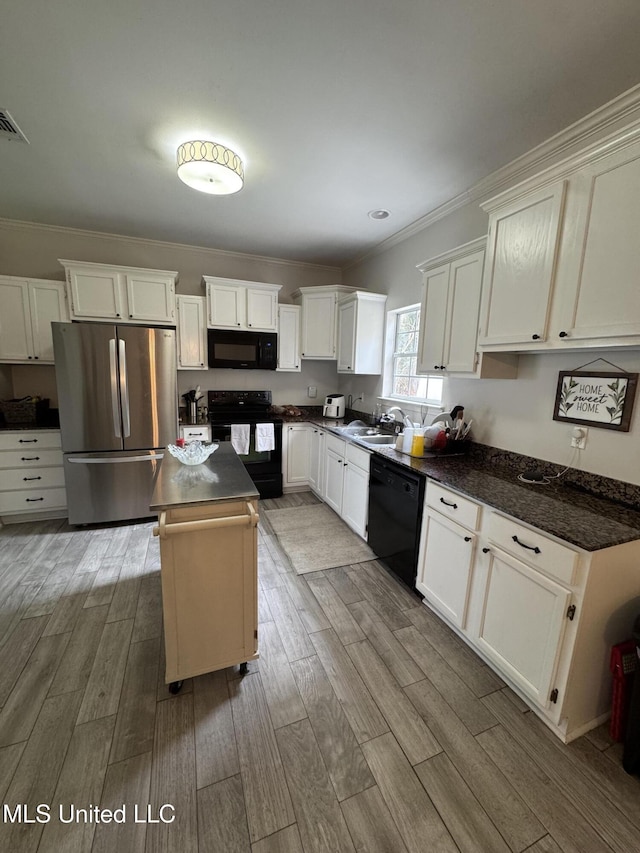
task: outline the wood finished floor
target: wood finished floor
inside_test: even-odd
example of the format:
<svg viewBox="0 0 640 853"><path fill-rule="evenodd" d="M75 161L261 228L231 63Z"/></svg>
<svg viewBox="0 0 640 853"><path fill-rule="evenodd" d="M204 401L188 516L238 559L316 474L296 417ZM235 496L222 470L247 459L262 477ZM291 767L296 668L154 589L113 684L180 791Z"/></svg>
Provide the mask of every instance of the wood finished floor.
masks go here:
<svg viewBox="0 0 640 853"><path fill-rule="evenodd" d="M640 780L622 771L620 746L609 741L606 725L566 747L561 744L496 676L463 643L375 561L301 576L294 575L263 514L259 527L260 657L242 679L234 668L187 681L179 695L171 696L164 684L159 549L150 523L78 531L59 521L10 525L0 531L0 800L11 806L51 804L52 819L48 824L0 823L0 851L155 853L161 851L216 853L454 853L640 851ZM100 808L122 808L128 807L126 823L60 823L57 807ZM134 803L140 819L167 803L175 808L174 823L135 823ZM260 503L265 509L316 501L309 492Z"/></svg>

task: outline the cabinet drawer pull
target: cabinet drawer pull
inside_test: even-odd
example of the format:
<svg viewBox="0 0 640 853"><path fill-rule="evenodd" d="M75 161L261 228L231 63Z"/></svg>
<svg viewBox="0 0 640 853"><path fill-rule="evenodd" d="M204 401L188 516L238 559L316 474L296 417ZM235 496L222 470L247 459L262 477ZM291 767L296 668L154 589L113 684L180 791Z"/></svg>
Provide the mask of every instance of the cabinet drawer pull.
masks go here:
<svg viewBox="0 0 640 853"><path fill-rule="evenodd" d="M36 456L37 457L21 457L21 461L37 461L41 458Z"/></svg>
<svg viewBox="0 0 640 853"><path fill-rule="evenodd" d="M529 546L525 544L518 539L517 535L513 535L512 540L522 547L526 549L534 551L534 553L539 554L541 553L541 549L537 546Z"/></svg>
<svg viewBox="0 0 640 853"><path fill-rule="evenodd" d="M23 481L29 481L40 480L42 479L41 476L35 476L33 477L23 477Z"/></svg>
<svg viewBox="0 0 640 853"><path fill-rule="evenodd" d="M19 443L37 443L38 441L38 439L34 439L26 440L21 439L20 438Z"/></svg>
<svg viewBox="0 0 640 853"><path fill-rule="evenodd" d="M439 498L440 502L447 506L457 509L458 505L455 503L448 502L442 497Z"/></svg>
<svg viewBox="0 0 640 853"><path fill-rule="evenodd" d="M40 498L32 499L25 499L25 502L35 502L44 501L44 497L38 497Z"/></svg>

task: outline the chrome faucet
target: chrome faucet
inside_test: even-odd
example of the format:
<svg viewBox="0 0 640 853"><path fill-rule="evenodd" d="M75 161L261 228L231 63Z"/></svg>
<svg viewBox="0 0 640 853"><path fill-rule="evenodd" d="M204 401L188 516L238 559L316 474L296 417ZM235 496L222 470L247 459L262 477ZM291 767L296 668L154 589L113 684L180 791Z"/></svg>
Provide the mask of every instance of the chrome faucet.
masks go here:
<svg viewBox="0 0 640 853"><path fill-rule="evenodd" d="M385 423L389 423L395 420L395 417L391 417L391 413L399 412L402 417L402 421L404 425L412 426L411 421L401 408L396 406L391 406L381 417L381 421Z"/></svg>

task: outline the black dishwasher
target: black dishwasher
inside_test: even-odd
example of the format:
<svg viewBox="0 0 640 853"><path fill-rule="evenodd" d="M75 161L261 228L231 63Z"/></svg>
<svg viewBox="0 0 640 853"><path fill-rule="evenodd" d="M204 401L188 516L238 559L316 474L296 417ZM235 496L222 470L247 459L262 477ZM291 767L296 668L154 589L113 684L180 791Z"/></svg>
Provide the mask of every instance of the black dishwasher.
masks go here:
<svg viewBox="0 0 640 853"><path fill-rule="evenodd" d="M375 454L371 456L369 491L368 544L377 556L393 573L413 590L416 581L418 554L425 485L425 477Z"/></svg>

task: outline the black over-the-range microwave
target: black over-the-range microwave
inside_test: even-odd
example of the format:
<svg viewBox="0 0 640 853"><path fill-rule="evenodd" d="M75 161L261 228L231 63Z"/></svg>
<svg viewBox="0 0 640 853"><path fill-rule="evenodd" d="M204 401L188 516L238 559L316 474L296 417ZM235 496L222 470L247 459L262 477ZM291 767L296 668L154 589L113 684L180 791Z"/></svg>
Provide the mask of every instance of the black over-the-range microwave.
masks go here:
<svg viewBox="0 0 640 853"><path fill-rule="evenodd" d="M277 366L277 334L273 333L237 330L208 329L208 365L212 368L229 368L275 370Z"/></svg>

